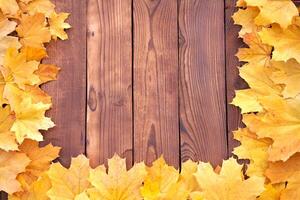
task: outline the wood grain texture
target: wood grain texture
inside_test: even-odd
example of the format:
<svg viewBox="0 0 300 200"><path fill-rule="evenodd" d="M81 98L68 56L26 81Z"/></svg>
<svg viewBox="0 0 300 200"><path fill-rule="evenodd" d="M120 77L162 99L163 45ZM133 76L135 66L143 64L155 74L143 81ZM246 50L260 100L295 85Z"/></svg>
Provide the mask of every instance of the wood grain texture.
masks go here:
<svg viewBox="0 0 300 200"><path fill-rule="evenodd" d="M185 161L189 159L196 160L209 161L214 164L220 164L221 160L227 156L226 123L225 64L224 37L224 3L219 1L180 0L179 11L180 44L179 48L180 56L180 124L181 146L181 160Z"/></svg>
<svg viewBox="0 0 300 200"><path fill-rule="evenodd" d="M0 192L0 200L7 200L8 198L7 194L3 192Z"/></svg>
<svg viewBox="0 0 300 200"><path fill-rule="evenodd" d="M225 0L225 27L226 49L226 80L227 102L228 102L227 107L227 123L228 145L228 153L230 157L233 148L239 145L237 141L233 139L232 131L237 130L237 128L243 126L242 121L242 117L239 108L229 104L233 99L235 95L235 90L247 88L247 84L239 77L238 67L240 64L236 56L235 55L240 47L243 47L244 45L241 39L238 38L238 33L240 29L240 26L234 24L232 16L237 9L235 8L236 0Z"/></svg>
<svg viewBox="0 0 300 200"><path fill-rule="evenodd" d="M87 120L87 153L91 161L92 166L105 162L107 158L111 157L116 153L123 157L127 157L127 164L131 166L132 160L132 136L133 138L132 122L132 30L131 26L132 22L132 4L131 0L89 0L88 7L88 89Z"/></svg>
<svg viewBox="0 0 300 200"><path fill-rule="evenodd" d="M58 12L62 11L71 13L70 17L67 21L74 27L68 31L69 36L69 40L63 41L52 42L47 46L49 58L45 60L45 63L52 63L61 67L61 71L58 77L58 80L45 85L45 90L52 96L53 102L53 107L48 115L53 119L56 124L56 127L45 133L45 144L50 142L53 144L62 147L59 160L64 165L68 165L70 161L71 157L85 152L85 132L86 88L86 0L54 0L53 2L56 6Z"/></svg>
<svg viewBox="0 0 300 200"><path fill-rule="evenodd" d="M134 34L134 155L135 161L139 161L144 160L148 164L163 154L168 163L178 167L179 163L179 156L178 99L178 45L177 14L177 1L171 0L133 0Z"/></svg>

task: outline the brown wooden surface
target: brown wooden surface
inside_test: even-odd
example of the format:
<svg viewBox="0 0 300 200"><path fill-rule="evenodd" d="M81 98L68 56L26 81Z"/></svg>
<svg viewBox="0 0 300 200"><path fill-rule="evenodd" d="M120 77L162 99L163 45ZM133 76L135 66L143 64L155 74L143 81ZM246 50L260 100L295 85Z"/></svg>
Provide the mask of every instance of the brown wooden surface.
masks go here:
<svg viewBox="0 0 300 200"><path fill-rule="evenodd" d="M242 127L242 119L240 111L236 106L230 105L235 95L235 89L242 89L247 87L247 85L238 75L238 66L240 66L238 59L235 55L239 48L243 46L242 40L238 38L238 34L240 27L234 24L232 17L231 17L236 10L235 6L236 0L225 0L225 27L226 49L226 76L227 112L227 124L228 146L228 153L230 157L233 148L239 145L237 141L233 139L232 131L236 130L238 127Z"/></svg>
<svg viewBox="0 0 300 200"><path fill-rule="evenodd" d="M132 54L131 9L132 7L131 0L112 0L108 1L98 0L88 0L88 41L87 45L88 49L88 86L87 119L87 154L90 158L93 166L103 163L107 158L111 158L116 151L120 156L126 157L128 165L132 163L132 72Z"/></svg>
<svg viewBox="0 0 300 200"><path fill-rule="evenodd" d="M69 41L61 41L53 42L49 45L48 50L49 59L44 60L47 63L52 63L61 67L61 72L58 77L58 80L45 85L44 87L53 99L53 107L49 114L53 119L56 124L56 126L46 133L45 136L46 143L50 142L56 145L63 147L59 159L64 165L68 165L70 161L71 156L75 156L81 153L85 153L85 121L86 90L86 0L54 0L58 11L62 11L72 13L68 21L72 26L73 28L68 31L69 37Z"/></svg>
<svg viewBox="0 0 300 200"><path fill-rule="evenodd" d="M134 135L134 155L135 161L145 160L148 164L163 154L167 162L175 166L179 166L179 153L178 106L178 43L177 10L177 2L173 0L163 0L159 1L145 0L133 0L134 38Z"/></svg>
<svg viewBox="0 0 300 200"><path fill-rule="evenodd" d="M181 155L183 162L189 159L196 160L210 161L214 164L219 164L227 156L226 121L225 77L224 14L224 2L220 1L207 1L204 3L201 1L181 0L179 12L180 40L180 123L181 145Z"/></svg>

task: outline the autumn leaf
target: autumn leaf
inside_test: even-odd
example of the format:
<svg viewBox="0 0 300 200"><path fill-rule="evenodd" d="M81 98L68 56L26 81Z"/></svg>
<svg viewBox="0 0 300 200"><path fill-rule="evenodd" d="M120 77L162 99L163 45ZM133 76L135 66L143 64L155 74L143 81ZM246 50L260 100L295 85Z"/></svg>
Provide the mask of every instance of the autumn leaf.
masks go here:
<svg viewBox="0 0 300 200"><path fill-rule="evenodd" d="M257 200L280 200L281 198L281 193L285 186L284 184L273 185L269 184L265 186L265 191L261 194Z"/></svg>
<svg viewBox="0 0 300 200"><path fill-rule="evenodd" d="M44 15L40 13L38 13L32 16L24 16L22 17L20 25L17 26L16 30L18 34L21 39L20 40L23 45L27 47L42 48L44 47L43 43L47 43L51 40L51 36L49 28L46 25L46 20Z"/></svg>
<svg viewBox="0 0 300 200"><path fill-rule="evenodd" d="M272 61L272 66L278 70L273 72L270 76L273 82L277 84L283 84L284 86L284 90L283 88L282 95L286 98L293 98L297 96L300 92L300 85L295 83L300 83L300 65L295 59L291 59L286 62L280 61Z"/></svg>
<svg viewBox="0 0 300 200"><path fill-rule="evenodd" d="M259 99L261 103L267 112L255 114L248 114L243 116L243 121L249 129L257 134L259 138L270 138L274 141L269 150L269 161L277 161L281 160L285 161L294 154L300 150L300 137L299 133L300 127L300 101L296 99L284 100L283 98L276 96L270 96Z"/></svg>
<svg viewBox="0 0 300 200"><path fill-rule="evenodd" d="M12 105L12 107L15 113L15 121L11 129L11 131L15 133L18 143L22 143L25 138L26 138L38 141L42 141L43 137L39 131L40 130L46 130L50 128L54 127L54 124L49 117L45 117L45 111L49 109L51 105L42 103L36 103L34 104L31 99L32 98L25 98L19 103L21 104Z"/></svg>
<svg viewBox="0 0 300 200"><path fill-rule="evenodd" d="M298 172L294 174L293 175L289 180L285 189L282 191L280 200L290 200L299 199L300 197L300 187L299 189L300 181L300 173Z"/></svg>
<svg viewBox="0 0 300 200"><path fill-rule="evenodd" d="M4 65L0 69L1 72L6 82L11 83L16 83L21 89L25 89L25 85L35 85L39 83L40 81L39 77L35 74L34 73L38 68L39 64L40 63L36 61L32 61L26 62L26 55L23 54L18 52L17 49L11 48L7 51L4 61Z"/></svg>
<svg viewBox="0 0 300 200"><path fill-rule="evenodd" d="M246 128L242 129L240 129L234 132L234 139L240 141L241 145L237 147L234 148L233 153L233 154L237 155L239 159L246 159L250 160L250 164L247 167L247 169L246 174L251 177L254 176L258 176L263 177L266 170L268 166L268 149L271 144L272 144L272 140L266 138L264 139L259 139L255 134L251 132Z"/></svg>
<svg viewBox="0 0 300 200"><path fill-rule="evenodd" d="M114 157L108 160L108 172L106 173L105 167L101 166L97 167L96 169L91 171L89 179L90 183L94 186L96 190L92 189L89 194L91 199L95 199L115 200L119 199L126 200L136 200L141 199L141 197L139 189L142 185L144 178L146 175L146 169L144 163L139 163L134 165L131 169L127 171L125 159L121 159L118 155L114 155Z"/></svg>
<svg viewBox="0 0 300 200"><path fill-rule="evenodd" d="M298 16L299 14L298 10L294 3L290 0L243 0L246 2L247 6L256 6L258 7L260 11L258 15L255 19L255 24L265 26L274 23L279 23L281 27L286 28L293 23L292 22L293 17Z"/></svg>
<svg viewBox="0 0 300 200"><path fill-rule="evenodd" d="M242 114L246 113L255 112L259 112L263 111L263 107L262 106L259 102L259 97L261 96L259 93L252 89L246 89L242 90L237 90L235 94L235 96L232 102L230 103L236 106L241 108L241 112Z"/></svg>
<svg viewBox="0 0 300 200"><path fill-rule="evenodd" d="M248 33L243 36L243 39L245 43L250 47L248 48L239 48L239 52L235 55L239 58L240 61L249 62L249 63L264 66L269 66L270 61L271 57L272 47L268 45L265 44L264 45L256 32L251 32L253 33Z"/></svg>
<svg viewBox="0 0 300 200"><path fill-rule="evenodd" d="M174 167L170 166L167 165L163 157L160 157L160 158L153 162L153 163L152 167L146 169L148 173L145 179L143 187L141 187L141 193L144 199L146 200L150 200L163 199L168 193L172 186L178 181L179 177L179 173Z"/></svg>
<svg viewBox="0 0 300 200"><path fill-rule="evenodd" d="M0 149L4 150L5 151L11 151L18 150L18 144L17 144L15 136L10 130L14 122L14 116L10 109L10 106L1 107L3 106L0 107Z"/></svg>
<svg viewBox="0 0 300 200"><path fill-rule="evenodd" d="M40 48L30 47L26 46L28 47L22 47L21 49L21 53L25 54L26 56L26 61L34 61L32 60L40 61L44 58L47 57L47 53L45 49L44 48Z"/></svg>
<svg viewBox="0 0 300 200"><path fill-rule="evenodd" d="M58 66L47 64L40 64L38 70L34 73L37 74L39 76L40 82L39 84L41 84L54 80L56 80L58 72L60 71L60 68L56 67Z"/></svg>
<svg viewBox="0 0 300 200"><path fill-rule="evenodd" d="M62 13L56 14L58 13L53 12L50 17L49 19L50 31L52 38L57 39L57 37L61 39L61 40L65 40L68 39L68 36L64 30L67 29L71 28L70 24L66 23L65 20L69 17L69 13Z"/></svg>
<svg viewBox="0 0 300 200"><path fill-rule="evenodd" d="M255 17L259 14L259 9L258 9L254 7L248 7L245 9L239 9L232 17L234 21L235 24L239 25L243 26L242 27L239 33L239 36L242 37L246 34L248 33L252 33L252 32L257 30L257 27L254 22Z"/></svg>
<svg viewBox="0 0 300 200"><path fill-rule="evenodd" d="M61 200L72 200L78 195L86 190L90 185L88 180L90 168L89 165L89 161L84 155L80 155L77 157L72 159L71 165L69 169L64 168L60 163L56 163L52 164L47 174L51 181L52 187L47 193L50 199Z"/></svg>
<svg viewBox="0 0 300 200"><path fill-rule="evenodd" d="M274 46L274 50L272 54L272 59L276 61L287 61L290 59L295 58L299 63L300 61L300 27L293 25L284 30L279 27L275 25L274 25L270 28L263 28L259 33L259 35L262 40L262 42L272 46Z"/></svg>
<svg viewBox="0 0 300 200"><path fill-rule="evenodd" d="M46 17L50 17L53 12L55 12L55 5L49 0L34 0L30 1L22 1L26 4L21 7L23 11L23 12L27 12L31 15L35 15L39 13L41 13L45 15Z"/></svg>
<svg viewBox="0 0 300 200"><path fill-rule="evenodd" d="M26 155L27 154L16 152L7 152L0 150L0 175L1 173L0 180L0 191L4 191L10 194L11 194L20 190L21 188L19 183L16 179L17 175L22 172L24 172L27 165L29 164L30 160Z"/></svg>
<svg viewBox="0 0 300 200"><path fill-rule="evenodd" d="M243 174L242 170L242 166L237 163L235 159L231 158L223 162L222 168L219 174L215 172L212 166L208 163L199 163L198 170L195 175L198 182L202 190L203 198L209 200L235 200L239 199L248 200L255 200L264 190L264 178L260 177L253 176L245 180Z"/></svg>

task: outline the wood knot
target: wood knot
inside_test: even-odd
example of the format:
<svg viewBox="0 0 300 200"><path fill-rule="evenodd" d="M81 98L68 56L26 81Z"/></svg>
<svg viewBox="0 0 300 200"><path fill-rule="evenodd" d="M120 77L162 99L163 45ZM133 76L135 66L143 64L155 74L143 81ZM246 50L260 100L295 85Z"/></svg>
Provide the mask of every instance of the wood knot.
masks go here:
<svg viewBox="0 0 300 200"><path fill-rule="evenodd" d="M89 92L88 103L87 101L90 110L93 111L95 111L97 108L97 97L95 89L91 86L89 90Z"/></svg>

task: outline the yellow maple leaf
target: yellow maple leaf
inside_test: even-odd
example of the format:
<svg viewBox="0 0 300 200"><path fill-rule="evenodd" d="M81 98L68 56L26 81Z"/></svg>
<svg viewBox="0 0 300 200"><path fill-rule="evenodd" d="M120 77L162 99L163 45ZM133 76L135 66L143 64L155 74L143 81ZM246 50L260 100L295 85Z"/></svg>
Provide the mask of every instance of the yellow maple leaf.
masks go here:
<svg viewBox="0 0 300 200"><path fill-rule="evenodd" d="M15 105L11 104L12 108L15 113L15 121L11 128L11 131L15 133L18 143L22 143L25 138L26 138L38 141L42 141L43 137L39 131L40 130L47 130L50 128L54 127L54 124L49 117L45 117L45 112L49 109L51 105L50 104L38 103L33 103L31 99L32 98L24 98L20 103Z"/></svg>
<svg viewBox="0 0 300 200"><path fill-rule="evenodd" d="M49 27L46 26L46 20L44 15L40 13L38 13L32 16L24 16L22 17L20 25L17 26L16 30L20 38L21 43L25 46L33 47L38 48L42 48L44 47L43 43L47 43L51 40L51 36L50 32Z"/></svg>
<svg viewBox="0 0 300 200"><path fill-rule="evenodd" d="M236 12L234 14L232 17L234 21L234 23L242 26L242 27L239 33L239 37L243 37L246 33L252 33L252 32L257 30L257 27L254 22L255 17L259 14L259 9L258 9L254 7L248 7L245 9L240 9Z"/></svg>
<svg viewBox="0 0 300 200"><path fill-rule="evenodd" d="M4 18L0 20L0 65L4 64L3 63L4 57L8 48L14 48L18 49L22 46L21 45L19 42L17 37L7 35L13 32L14 32L17 24L16 22L8 20L7 18Z"/></svg>
<svg viewBox="0 0 300 200"><path fill-rule="evenodd" d="M300 150L300 136L299 132L300 128L300 100L294 99L286 100L278 96L269 96L260 99L260 102L263 106L267 112L255 114L248 114L243 116L243 121L251 131L256 133L260 138L270 138L274 141L269 150L269 161L276 161L281 160L285 161L291 156Z"/></svg>
<svg viewBox="0 0 300 200"><path fill-rule="evenodd" d="M247 4L247 6L256 6L258 7L260 11L258 15L255 19L255 23L258 25L262 25L265 26L273 23L277 23L281 25L281 27L286 28L291 24L292 24L292 21L293 17L300 15L299 14L298 10L294 3L290 0L244 0Z"/></svg>
<svg viewBox="0 0 300 200"><path fill-rule="evenodd" d="M55 12L55 5L49 0L33 0L31 1L23 1L23 3L26 3L21 6L21 10L22 8L23 12L27 12L31 15L36 15L34 14L40 13L44 14L46 17L50 17L53 12Z"/></svg>
<svg viewBox="0 0 300 200"><path fill-rule="evenodd" d="M299 63L300 61L300 27L299 27L295 25L290 26L286 29L282 29L278 26L274 25L270 28L263 28L259 33L259 35L263 42L269 45L274 46L274 50L272 55L272 59L278 61L287 61L290 59L295 58Z"/></svg>
<svg viewBox="0 0 300 200"><path fill-rule="evenodd" d="M267 66L269 66L270 61L271 57L272 47L268 45L265 44L264 45L256 32L251 32L253 33L248 33L243 36L243 41L250 47L248 48L239 48L239 52L235 55L240 59L238 60L251 63L258 65Z"/></svg>
<svg viewBox="0 0 300 200"><path fill-rule="evenodd" d="M33 183L27 191L20 192L18 193L14 193L13 195L9 195L9 200L49 200L49 198L47 195L47 193L51 187L51 182L49 178L46 174L44 174L40 176L38 180Z"/></svg>
<svg viewBox="0 0 300 200"><path fill-rule="evenodd" d="M4 191L10 194L11 194L20 190L21 188L19 183L16 179L17 175L22 172L24 172L27 165L29 164L30 160L26 155L27 154L16 152L7 152L0 150L0 175L1 173L0 180L0 191Z"/></svg>
<svg viewBox="0 0 300 200"><path fill-rule="evenodd" d="M246 174L251 177L252 176L258 176L263 177L266 170L268 166L268 149L272 142L270 139L258 139L256 135L248 130L247 128L243 128L245 129L240 129L234 132L234 139L235 139L241 142L241 145L235 148L234 147L233 153L238 156L239 159L249 159L250 163L247 168Z"/></svg>
<svg viewBox="0 0 300 200"><path fill-rule="evenodd" d="M47 193L50 199L57 200L72 200L79 194L85 191L90 185L88 178L90 169L89 165L89 161L84 155L80 155L77 157L72 159L71 165L69 169L64 168L60 163L53 163L47 173L51 181L51 189Z"/></svg>
<svg viewBox="0 0 300 200"><path fill-rule="evenodd" d="M94 170L91 170L89 179L90 183L94 186L96 190L92 189L89 194L92 199L119 200L136 200L141 199L141 197L139 189L142 185L145 176L147 172L144 163L140 163L136 164L128 171L126 169L126 164L125 159L121 159L118 155L114 155L114 157L108 160L108 170L107 174L104 167L100 166Z"/></svg>
<svg viewBox="0 0 300 200"><path fill-rule="evenodd" d="M160 158L153 162L153 163L152 167L148 168L147 169L148 175L147 173L143 187L141 187L141 193L142 195L145 200L155 200L162 199L166 196L173 185L176 184L179 178L179 173L174 167L170 166L167 165L163 157L160 157Z"/></svg>
<svg viewBox="0 0 300 200"><path fill-rule="evenodd" d="M298 172L294 174L293 175L288 181L286 188L281 192L281 196L280 200L293 200L300 199L300 186L299 188L300 182L300 172Z"/></svg>
<svg viewBox="0 0 300 200"><path fill-rule="evenodd" d="M295 59L291 59L286 62L280 61L272 61L272 66L278 70L273 72L271 75L271 78L275 84L284 84L284 88L282 92L283 96L286 98L293 98L297 96L300 92L300 85L295 83L300 83L300 65Z"/></svg>
<svg viewBox="0 0 300 200"><path fill-rule="evenodd" d="M281 191L283 190L285 186L284 184L274 185L269 184L265 186L265 191L259 196L258 200L280 200L281 195Z"/></svg>
<svg viewBox="0 0 300 200"><path fill-rule="evenodd" d="M1 11L5 14L12 15L18 14L17 13L19 9L19 7L16 1L17 0L0 0L0 7Z"/></svg>
<svg viewBox="0 0 300 200"><path fill-rule="evenodd" d="M70 24L66 23L65 21L69 16L71 14L67 13L62 13L56 14L58 13L53 12L49 18L50 32L52 36L56 41L57 37L61 39L61 40L65 40L68 39L68 36L67 33L63 30L71 28Z"/></svg>
<svg viewBox="0 0 300 200"><path fill-rule="evenodd" d="M14 122L14 116L10 109L10 107L8 106L2 107L1 105L0 110L0 149L4 150L5 151L11 151L18 150L18 144L17 144L15 136L10 130Z"/></svg>
<svg viewBox="0 0 300 200"><path fill-rule="evenodd" d="M40 63L36 61L32 61L26 62L26 57L23 53L19 53L17 49L11 48L10 47L7 51L4 61L3 67L0 68L0 70L6 82L11 83L16 83L21 89L25 89L25 85L35 85L39 83L40 81L39 76L33 73L38 69L39 64Z"/></svg>
<svg viewBox="0 0 300 200"><path fill-rule="evenodd" d="M30 140L25 140L19 147L20 151L24 153L28 156L31 161L26 168L26 171L22 173L18 174L17 179L21 184L23 188L23 189L28 190L33 182L37 180L39 176L49 169L51 162L58 157L58 156L60 149L59 147L55 147L50 144L47 145L43 147L39 147L38 142Z"/></svg>
<svg viewBox="0 0 300 200"><path fill-rule="evenodd" d="M242 114L252 112L259 112L263 111L263 108L259 102L259 96L261 96L259 93L252 89L246 89L242 90L238 90L235 92L235 96L232 102L230 103L236 106L241 108L241 112Z"/></svg>
<svg viewBox="0 0 300 200"><path fill-rule="evenodd" d="M39 84L41 84L54 80L56 80L58 72L60 71L60 68L54 65L46 64L40 64L38 70L34 73L37 74L39 76L40 82Z"/></svg>
<svg viewBox="0 0 300 200"><path fill-rule="evenodd" d="M219 174L215 172L212 166L208 163L199 163L198 170L195 175L198 182L202 190L203 198L206 200L235 200L239 199L248 200L255 200L264 190L264 178L260 177L253 176L245 180L243 174L242 170L242 166L237 163L235 159L231 158L223 162L222 168Z"/></svg>

